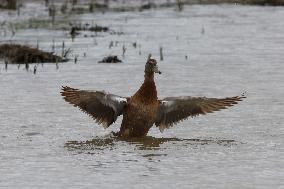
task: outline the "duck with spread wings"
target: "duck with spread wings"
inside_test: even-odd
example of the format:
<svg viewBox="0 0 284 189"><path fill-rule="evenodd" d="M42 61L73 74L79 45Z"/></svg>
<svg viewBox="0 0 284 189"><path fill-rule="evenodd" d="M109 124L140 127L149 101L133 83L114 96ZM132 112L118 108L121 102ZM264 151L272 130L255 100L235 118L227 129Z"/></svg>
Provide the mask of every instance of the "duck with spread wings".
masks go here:
<svg viewBox="0 0 284 189"><path fill-rule="evenodd" d="M150 128L155 125L159 128L161 132L166 128L170 127L182 120L195 116L221 110L234 105L241 101L245 96L239 96L220 98L192 97L191 96L173 97L168 97L162 100L158 100L154 77L155 73L162 74L159 70L155 59L148 59L145 66L144 77L144 82L137 92L132 97L123 97L100 91L79 90L66 86L62 88L61 94L67 102L79 108L84 112L92 116L97 123L102 125L106 128L116 121L118 116L123 115L123 118L120 130L116 135L123 137L137 137L146 136Z"/></svg>

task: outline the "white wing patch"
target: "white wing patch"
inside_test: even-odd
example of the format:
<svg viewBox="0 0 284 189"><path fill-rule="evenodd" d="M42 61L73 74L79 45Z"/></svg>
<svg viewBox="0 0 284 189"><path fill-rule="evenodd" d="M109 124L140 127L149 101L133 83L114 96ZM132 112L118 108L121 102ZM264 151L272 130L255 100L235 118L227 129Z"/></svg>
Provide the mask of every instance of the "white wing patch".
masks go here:
<svg viewBox="0 0 284 189"><path fill-rule="evenodd" d="M171 101L163 100L162 103L164 106L170 106L174 104L174 101Z"/></svg>
<svg viewBox="0 0 284 189"><path fill-rule="evenodd" d="M120 103L125 102L127 102L127 99L125 98L120 97L116 96L111 96L111 99Z"/></svg>

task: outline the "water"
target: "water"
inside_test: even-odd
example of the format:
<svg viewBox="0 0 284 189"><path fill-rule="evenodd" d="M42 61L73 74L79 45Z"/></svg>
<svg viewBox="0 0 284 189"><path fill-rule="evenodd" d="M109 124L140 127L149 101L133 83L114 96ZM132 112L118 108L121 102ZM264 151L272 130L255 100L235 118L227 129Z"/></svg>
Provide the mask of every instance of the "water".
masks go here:
<svg viewBox="0 0 284 189"><path fill-rule="evenodd" d="M85 37L81 34L72 43L68 31L44 29L26 29L17 31L14 37L1 35L2 42L9 40L36 46L37 40L41 49L50 50L54 39L57 53L60 53L62 41L73 50L73 56L80 55L77 65L72 62L61 64L57 67L53 64L38 65L37 75L31 71L26 72L24 66L8 65L7 71L4 64L0 64L0 116L0 188L284 188L284 166L283 155L284 131L283 126L284 66L283 62L284 40L284 9L280 7L265 7L222 5L212 6L186 6L182 12L176 12L173 8L135 12L72 15L69 19L79 20L90 23L94 21L99 24L108 26L115 31L123 32L123 35L111 35L107 33L98 33L96 37ZM108 134L119 129L121 118L112 126L106 130L96 125L92 119L75 108L64 102L60 96L60 86L67 85L75 88L104 90L118 95L129 96L135 92L142 83L144 64L149 53L159 60L159 47L163 47L164 61L158 63L163 74L156 77L159 97L188 95L195 96L221 97L239 95L245 91L248 98L236 106L220 112L187 120L162 133L156 128L152 128L146 138L121 141L112 137ZM98 64L97 62L109 54L116 54L123 60L123 64ZM118 41L117 45L109 49L110 41ZM124 59L122 55L122 45L127 48ZM137 49L131 45L137 41Z"/></svg>

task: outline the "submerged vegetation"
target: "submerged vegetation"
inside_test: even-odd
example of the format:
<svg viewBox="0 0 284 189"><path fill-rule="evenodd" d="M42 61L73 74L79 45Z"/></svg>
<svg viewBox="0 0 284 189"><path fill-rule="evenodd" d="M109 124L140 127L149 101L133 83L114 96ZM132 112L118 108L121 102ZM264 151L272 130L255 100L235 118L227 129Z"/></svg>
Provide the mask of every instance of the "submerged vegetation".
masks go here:
<svg viewBox="0 0 284 189"><path fill-rule="evenodd" d="M105 32L109 31L109 28L104 26L101 26L97 25L91 26L88 24L84 24L83 26L80 24L76 25L73 25L70 30L70 34L73 40L78 34L79 36L81 30L82 31L88 31L97 33L98 32Z"/></svg>

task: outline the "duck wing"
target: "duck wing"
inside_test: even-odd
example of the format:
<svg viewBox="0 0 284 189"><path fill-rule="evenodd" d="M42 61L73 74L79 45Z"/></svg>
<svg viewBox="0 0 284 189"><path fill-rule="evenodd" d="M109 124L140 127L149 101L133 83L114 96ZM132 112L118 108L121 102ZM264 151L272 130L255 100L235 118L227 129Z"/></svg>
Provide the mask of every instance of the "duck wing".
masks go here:
<svg viewBox="0 0 284 189"><path fill-rule="evenodd" d="M188 118L189 116L193 117L202 114L211 113L218 110L225 109L236 104L244 98L246 98L243 94L242 96L238 96L222 98L217 98L195 97L188 96L178 97L169 97L159 101L160 103L156 119L155 125L159 128L162 133L165 128L168 128L181 121Z"/></svg>
<svg viewBox="0 0 284 189"><path fill-rule="evenodd" d="M101 91L96 91L82 90L71 88L65 85L62 89L61 94L65 100L76 107L80 108L84 112L90 115L98 124L102 124L106 128L116 121L117 117L122 114L127 102L127 98L111 94L106 93Z"/></svg>

